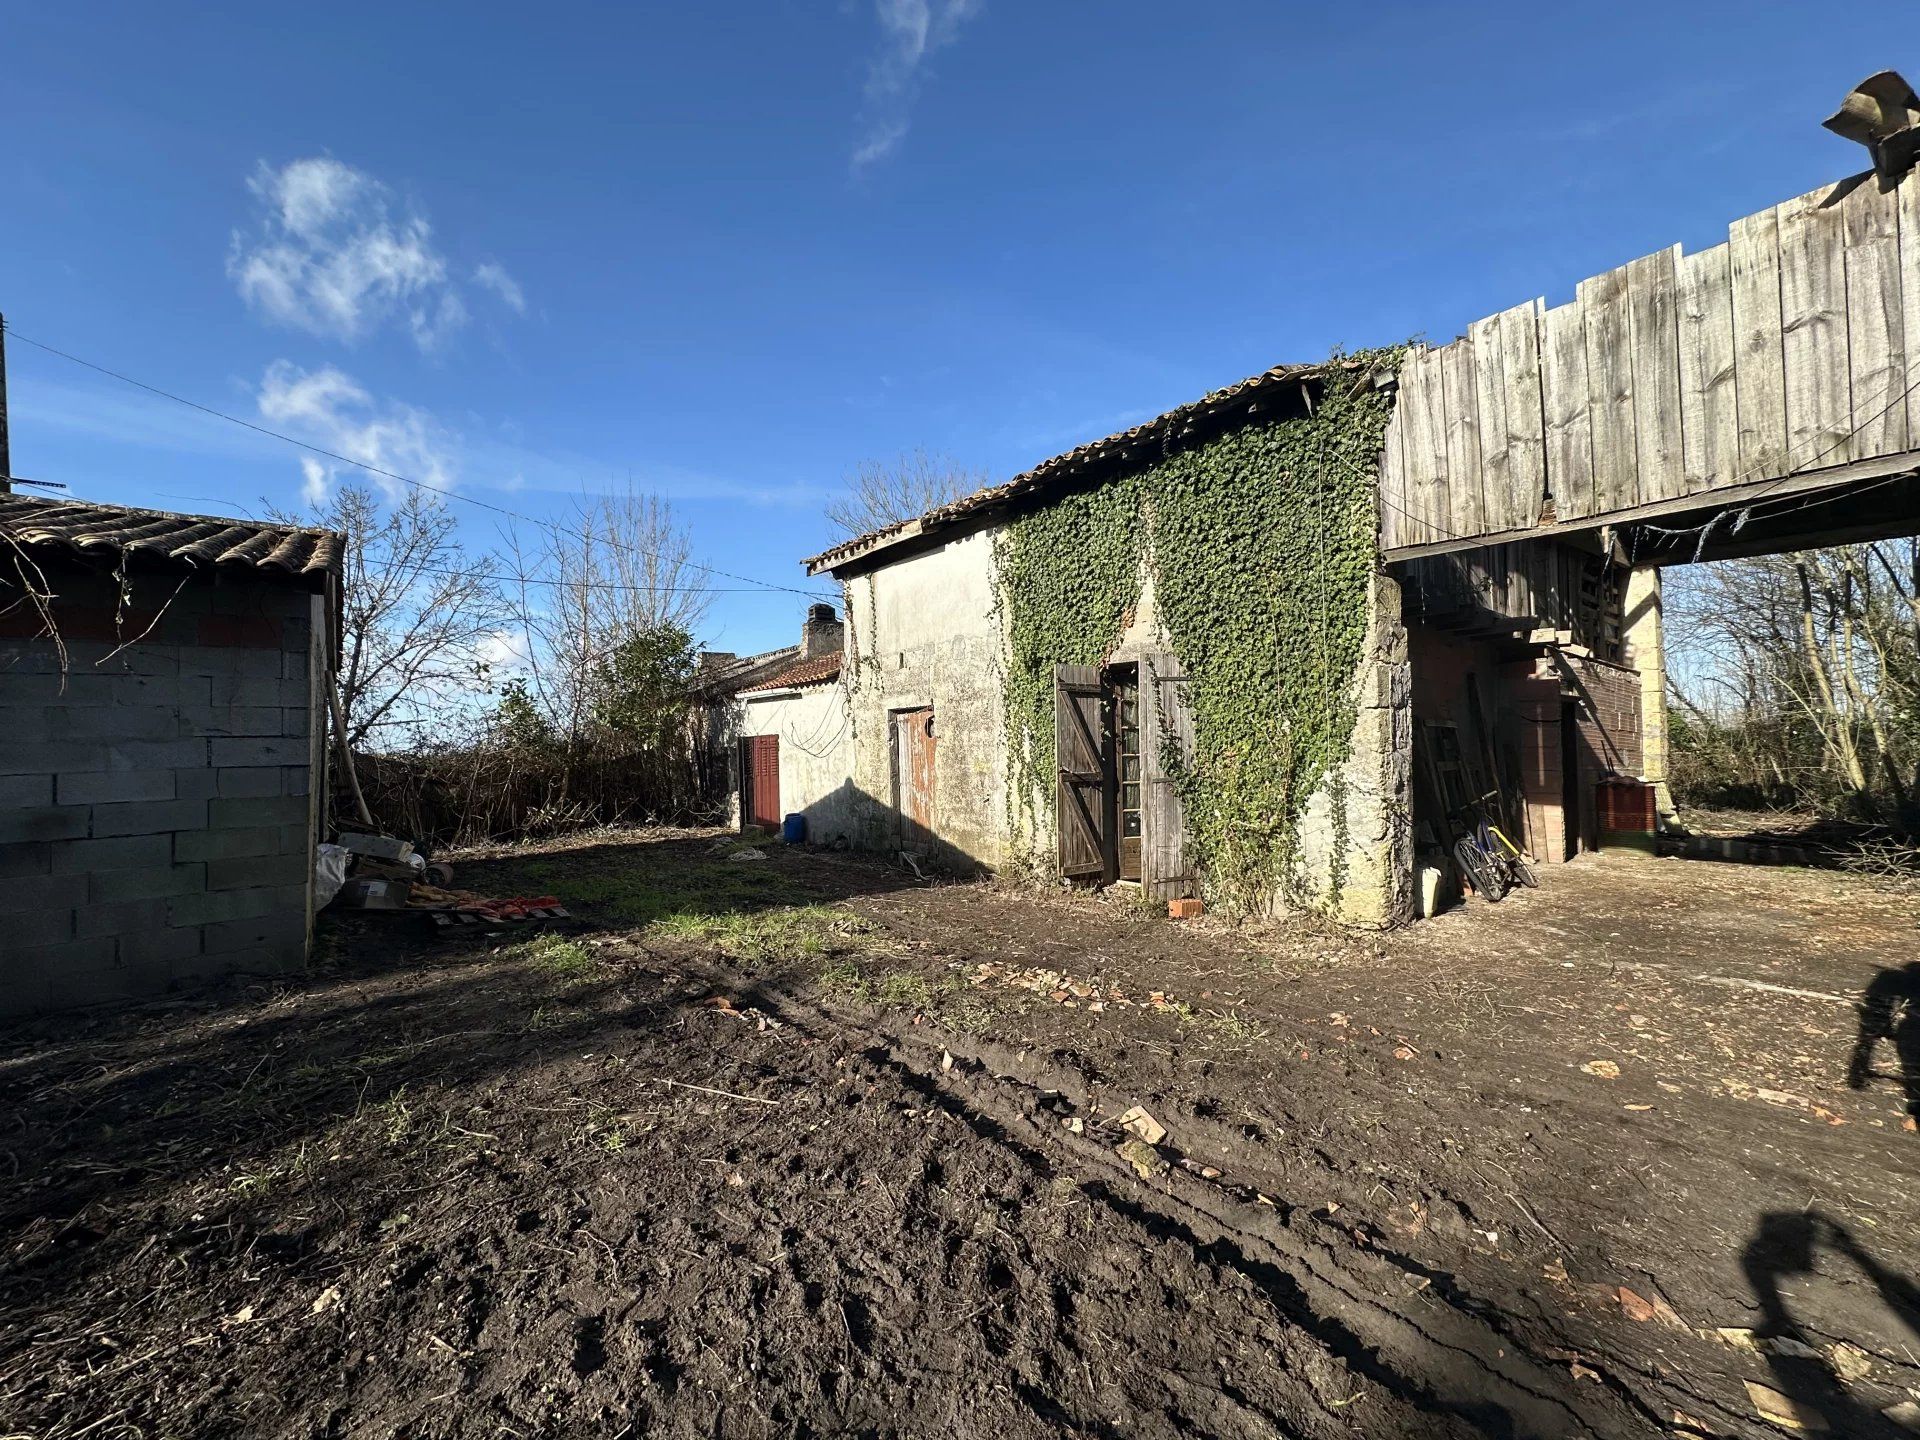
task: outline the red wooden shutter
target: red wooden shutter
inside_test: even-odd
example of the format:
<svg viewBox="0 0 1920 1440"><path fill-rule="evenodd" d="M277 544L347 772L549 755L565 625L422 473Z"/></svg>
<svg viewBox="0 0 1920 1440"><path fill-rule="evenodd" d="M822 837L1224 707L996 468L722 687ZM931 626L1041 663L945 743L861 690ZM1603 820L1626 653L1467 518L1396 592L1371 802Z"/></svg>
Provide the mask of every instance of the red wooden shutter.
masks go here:
<svg viewBox="0 0 1920 1440"><path fill-rule="evenodd" d="M746 741L748 766L748 803L747 824L778 829L782 821L779 774L779 745L778 736L749 736Z"/></svg>

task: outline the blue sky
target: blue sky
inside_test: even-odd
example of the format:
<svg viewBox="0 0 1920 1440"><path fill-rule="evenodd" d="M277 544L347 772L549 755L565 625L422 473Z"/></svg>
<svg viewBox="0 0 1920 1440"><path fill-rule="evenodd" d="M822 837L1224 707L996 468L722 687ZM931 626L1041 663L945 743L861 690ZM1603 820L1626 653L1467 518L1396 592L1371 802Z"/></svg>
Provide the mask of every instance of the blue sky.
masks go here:
<svg viewBox="0 0 1920 1440"><path fill-rule="evenodd" d="M804 587L797 560L832 541L820 507L860 461L923 446L998 478L1273 364L1422 334L1444 340L1477 318L1669 244L1716 244L1729 220L1864 167L1864 153L1818 128L1853 82L1886 65L1920 73L1920 54L1890 51L1884 15L1839 7L1674 4L1307 7L1034 0L770 0L724 5L227 7L76 4L9 7L0 25L9 81L0 95L0 308L19 332L215 406L537 517L556 516L579 491L632 481L671 497L705 560L739 574ZM298 452L116 384L16 341L10 348L15 469L98 499L204 511L296 504L309 481ZM789 642L805 600L776 592L719 596L709 639L737 651ZM498 519L476 509L462 518L475 543L492 544Z"/></svg>

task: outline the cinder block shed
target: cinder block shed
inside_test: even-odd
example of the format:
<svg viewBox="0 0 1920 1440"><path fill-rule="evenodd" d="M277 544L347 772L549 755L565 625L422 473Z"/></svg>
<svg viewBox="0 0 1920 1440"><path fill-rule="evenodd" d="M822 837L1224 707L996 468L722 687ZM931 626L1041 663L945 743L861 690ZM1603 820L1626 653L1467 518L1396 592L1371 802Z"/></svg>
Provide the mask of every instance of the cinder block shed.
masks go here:
<svg viewBox="0 0 1920 1440"><path fill-rule="evenodd" d="M0 1016L156 995L179 984L234 973L284 973L304 966L311 932L313 856L325 800L325 705L337 655L342 537L327 531L0 493Z"/></svg>

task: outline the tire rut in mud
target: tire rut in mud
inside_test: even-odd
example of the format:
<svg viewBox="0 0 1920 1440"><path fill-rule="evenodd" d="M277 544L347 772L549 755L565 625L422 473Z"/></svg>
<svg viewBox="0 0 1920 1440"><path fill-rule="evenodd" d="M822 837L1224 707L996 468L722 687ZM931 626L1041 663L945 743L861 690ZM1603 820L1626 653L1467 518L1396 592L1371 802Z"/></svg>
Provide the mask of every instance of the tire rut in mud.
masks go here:
<svg viewBox="0 0 1920 1440"><path fill-rule="evenodd" d="M1676 1409L1711 1415L1722 1433L1762 1433L1711 1397L1662 1377L1622 1376L1591 1353L1579 1356L1586 1380L1572 1379L1568 1352L1533 1355L1496 1305L1474 1296L1451 1275L1394 1252L1376 1232L1357 1237L1284 1202L1234 1185L1232 1177L1201 1178L1175 1162L1148 1184L1113 1149L1126 1135L1104 1121L1107 1134L1066 1128L1067 1110L1086 1106L1086 1089L1072 1086L1070 1066L948 1032L930 1033L893 1015L863 1016L820 996L777 987L755 990L748 978L716 970L714 981L745 988L788 1023L825 1037L837 1031L860 1038L859 1058L962 1121L980 1138L1015 1155L1042 1177L1078 1173L1083 1194L1165 1244L1178 1246L1207 1267L1243 1278L1276 1314L1308 1335L1342 1366L1411 1408L1460 1421L1472 1432L1508 1436L1635 1436L1665 1429ZM1177 1163L1180 1154L1164 1141L1160 1149ZM1063 1105L1059 1097L1076 1087L1081 1094Z"/></svg>

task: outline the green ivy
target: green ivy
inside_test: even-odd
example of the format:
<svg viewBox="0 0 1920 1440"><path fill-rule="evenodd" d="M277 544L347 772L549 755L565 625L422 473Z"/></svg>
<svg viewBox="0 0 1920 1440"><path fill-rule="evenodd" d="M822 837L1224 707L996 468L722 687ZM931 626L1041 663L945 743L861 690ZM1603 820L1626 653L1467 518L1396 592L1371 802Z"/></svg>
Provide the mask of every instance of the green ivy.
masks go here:
<svg viewBox="0 0 1920 1440"><path fill-rule="evenodd" d="M1153 568L1157 615L1190 675L1195 737L1193 757L1163 756L1184 805L1189 841L1209 895L1232 911L1253 910L1280 889L1297 896L1299 819L1307 802L1330 776L1336 791L1355 721L1354 681L1366 639L1368 588L1377 559L1376 482L1391 400L1362 376L1398 365L1398 350L1362 353L1360 371L1335 371L1307 415L1249 424L1009 521L996 543L996 581L1008 631L1007 720L1010 801L1016 833L1032 836L1035 802L1050 804L1055 776L1053 666L1099 663L1114 649L1137 597L1143 562ZM1344 823L1344 794L1335 792L1335 824ZM1343 860L1335 859L1335 894L1344 880Z"/></svg>

